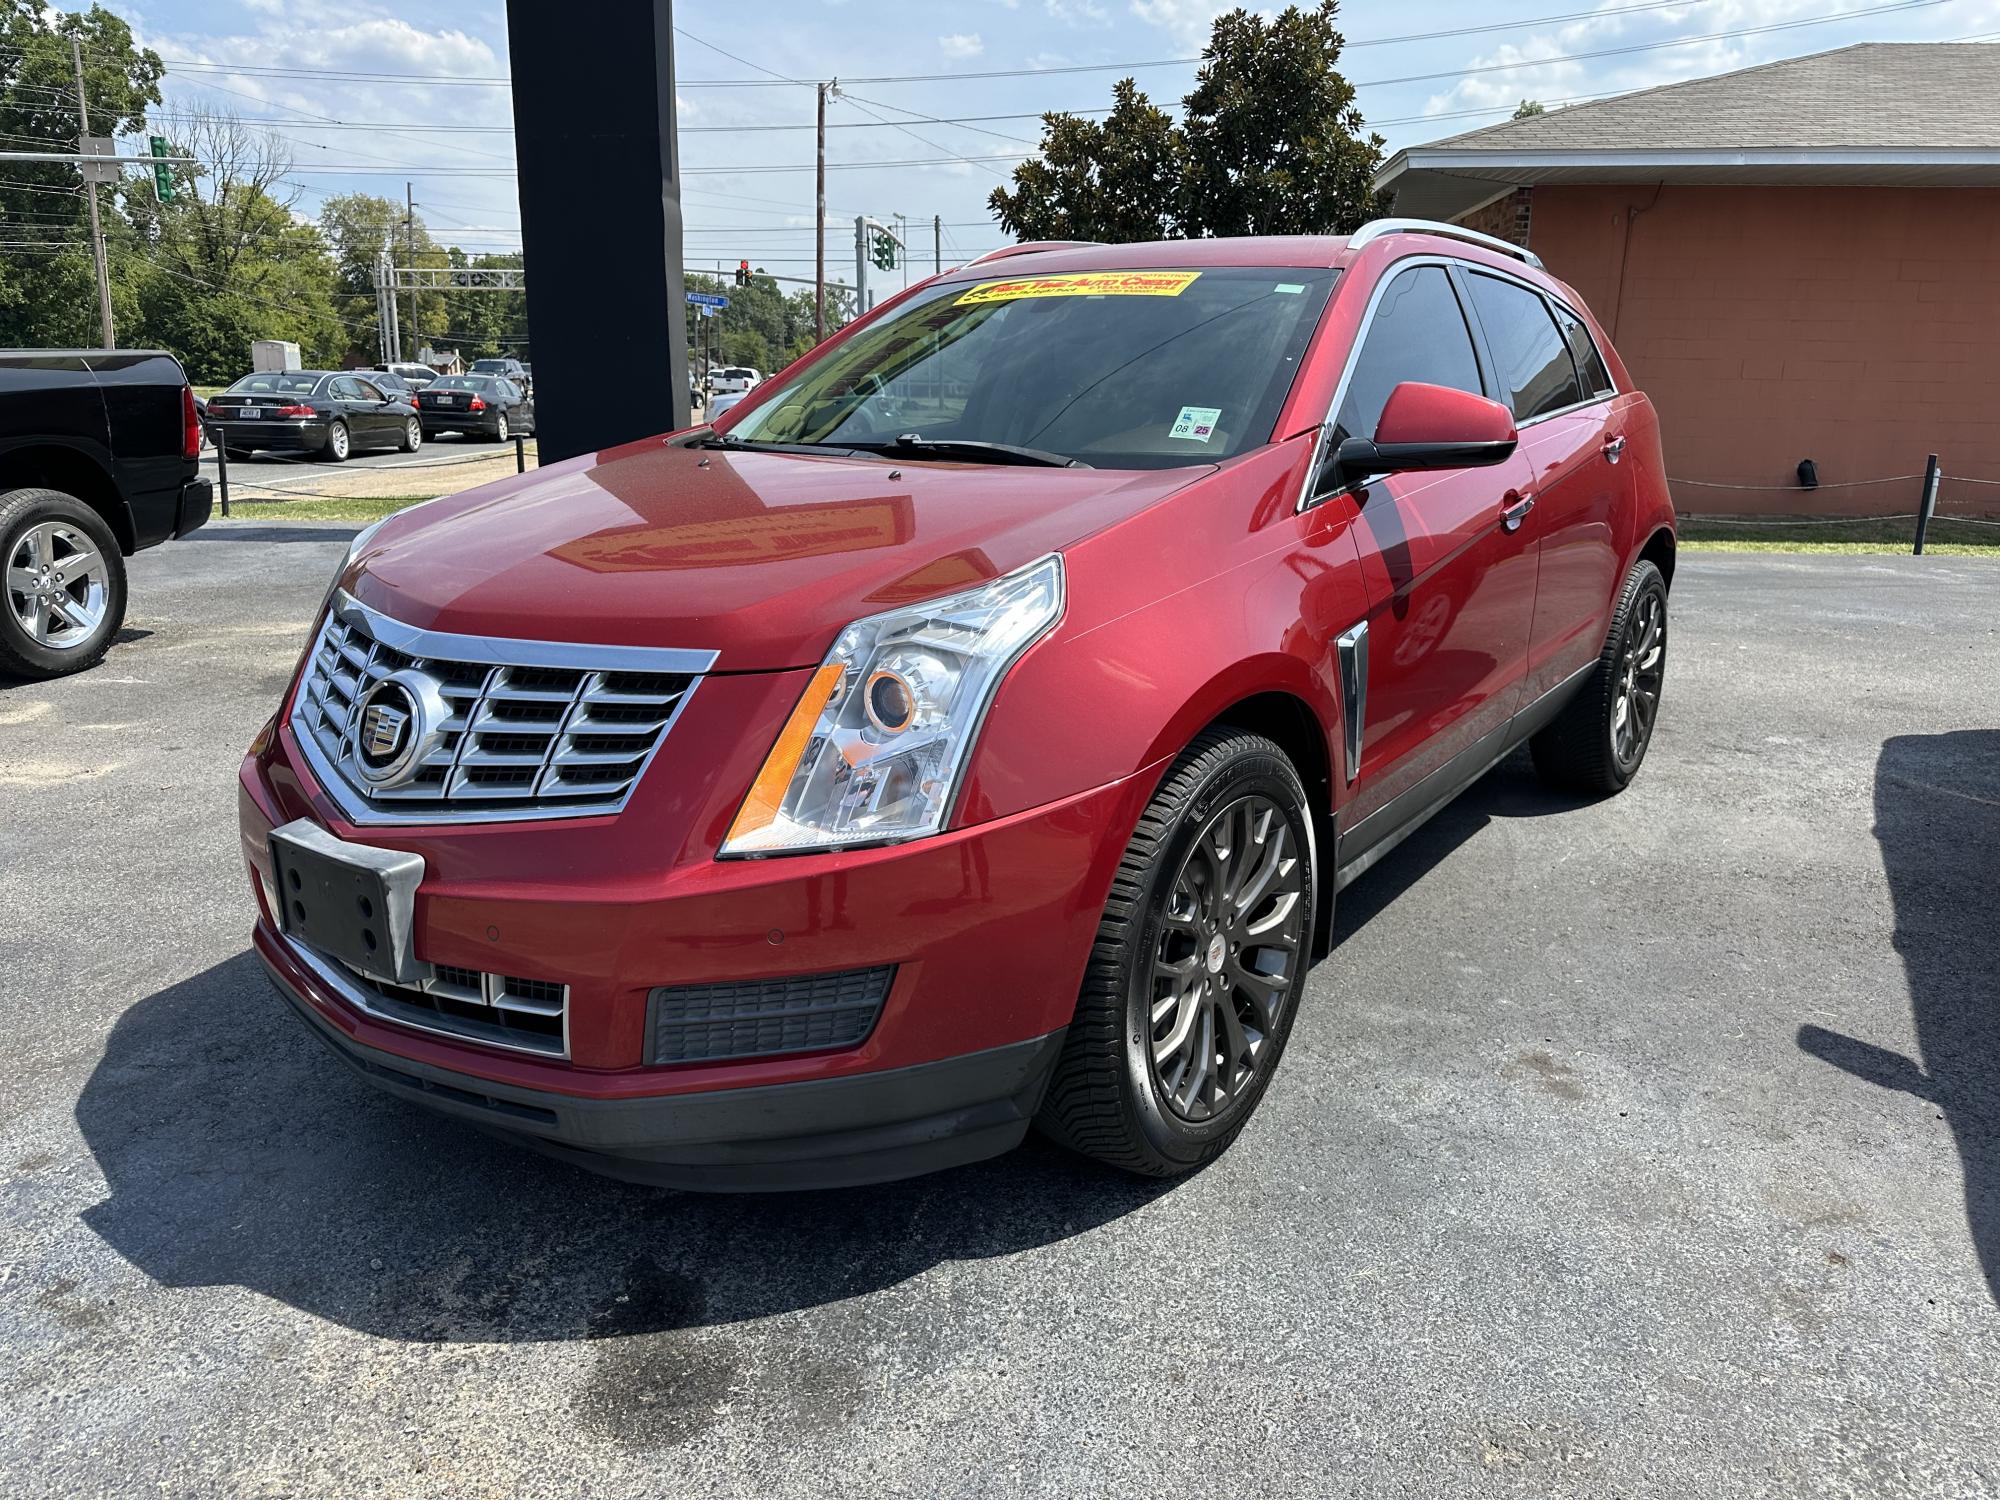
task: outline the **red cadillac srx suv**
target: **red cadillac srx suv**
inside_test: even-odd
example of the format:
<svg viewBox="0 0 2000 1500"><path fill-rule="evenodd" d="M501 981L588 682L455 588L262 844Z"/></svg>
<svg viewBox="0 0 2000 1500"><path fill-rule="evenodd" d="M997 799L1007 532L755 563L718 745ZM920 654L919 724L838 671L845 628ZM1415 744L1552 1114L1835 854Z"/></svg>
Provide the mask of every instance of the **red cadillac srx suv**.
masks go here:
<svg viewBox="0 0 2000 1500"><path fill-rule="evenodd" d="M1216 1156L1245 1124L1279 1064L1311 964L1327 955L1336 892L1522 741L1551 783L1611 794L1639 771L1659 707L1676 540L1655 414L1578 298L1525 251L1451 226L1379 220L1350 237L1018 246L916 285L765 383L714 425L628 444L404 511L358 535L328 594L292 687L241 767L241 839L260 907L254 945L300 1020L368 1083L608 1174L694 1188L814 1187L884 1180L1002 1153L1034 1126L1083 1153L1141 1174L1177 1174Z"/></svg>

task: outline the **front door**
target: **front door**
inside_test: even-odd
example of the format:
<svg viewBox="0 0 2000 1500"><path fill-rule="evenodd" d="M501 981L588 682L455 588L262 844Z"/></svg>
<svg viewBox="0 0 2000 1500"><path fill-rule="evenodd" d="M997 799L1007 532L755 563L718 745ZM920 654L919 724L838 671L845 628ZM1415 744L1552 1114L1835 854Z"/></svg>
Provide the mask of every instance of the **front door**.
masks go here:
<svg viewBox="0 0 2000 1500"><path fill-rule="evenodd" d="M1352 507L1371 605L1367 620L1342 641L1344 677L1351 685L1345 712L1360 719L1360 757L1351 770L1355 790L1343 823L1351 828L1455 761L1470 760L1501 735L1519 704L1535 595L1535 559L1518 524L1505 518L1526 485L1526 464L1517 457L1493 467L1404 474L1378 478L1329 502ZM1379 293L1340 401L1328 448L1351 436L1371 436L1390 393L1403 381L1427 382L1505 399L1483 370L1453 276L1442 262L1426 262L1395 270Z"/></svg>

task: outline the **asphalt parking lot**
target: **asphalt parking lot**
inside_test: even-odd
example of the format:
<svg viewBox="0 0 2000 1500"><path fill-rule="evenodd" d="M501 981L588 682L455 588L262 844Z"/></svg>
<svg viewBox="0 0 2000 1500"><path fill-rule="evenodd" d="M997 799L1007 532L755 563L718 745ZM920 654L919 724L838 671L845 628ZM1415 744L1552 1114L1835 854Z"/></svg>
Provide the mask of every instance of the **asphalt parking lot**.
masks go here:
<svg viewBox="0 0 2000 1500"><path fill-rule="evenodd" d="M598 1180L377 1096L336 1065L286 1012L245 950L251 905L234 844L234 769L279 695L351 527L218 525L136 559L128 636L96 672L0 694L0 1391L0 1489L10 1495L259 1494L1962 1496L2000 1491L2000 561L1698 555L1681 564L1665 705L1646 769L1626 796L1588 805L1551 797L1511 760L1343 896L1338 951L1318 971L1273 1090L1237 1147L1198 1177L1162 1187L1111 1176L1043 1146L941 1177L866 1191L778 1198L685 1197Z"/></svg>

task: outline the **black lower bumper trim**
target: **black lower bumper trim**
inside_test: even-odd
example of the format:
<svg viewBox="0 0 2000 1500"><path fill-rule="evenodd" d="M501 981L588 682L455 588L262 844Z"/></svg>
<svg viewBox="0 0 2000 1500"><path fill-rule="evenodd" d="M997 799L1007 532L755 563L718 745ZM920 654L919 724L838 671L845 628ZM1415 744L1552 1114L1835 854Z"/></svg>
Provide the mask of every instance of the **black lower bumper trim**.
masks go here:
<svg viewBox="0 0 2000 1500"><path fill-rule="evenodd" d="M321 1016L267 964L273 983L312 1031L365 1080L388 1093L453 1116L605 1175L651 1184L706 1191L762 1191L851 1186L897 1179L996 1156L1020 1144L1040 1103L1062 1046L1063 1032L932 1063L838 1078L646 1098L599 1100L504 1085L405 1059L358 1044Z"/></svg>
<svg viewBox="0 0 2000 1500"><path fill-rule="evenodd" d="M210 481L205 478L198 478L182 486L177 508L175 537L184 537L201 527L211 518L213 505L213 489Z"/></svg>

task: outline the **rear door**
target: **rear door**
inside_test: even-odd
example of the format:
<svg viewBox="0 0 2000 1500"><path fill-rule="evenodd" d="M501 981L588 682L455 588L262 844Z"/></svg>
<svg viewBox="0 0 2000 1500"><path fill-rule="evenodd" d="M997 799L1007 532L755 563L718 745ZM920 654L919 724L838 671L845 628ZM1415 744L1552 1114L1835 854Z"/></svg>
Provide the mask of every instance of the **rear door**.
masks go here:
<svg viewBox="0 0 2000 1500"><path fill-rule="evenodd" d="M1357 507L1357 536L1371 601L1363 651L1349 640L1344 668L1361 674L1346 710L1362 718L1350 827L1381 810L1460 757L1472 759L1502 734L1519 701L1534 601L1534 562L1521 533L1504 525L1502 516L1525 481L1526 467L1516 458L1498 466L1378 477L1340 501ZM1344 381L1328 448L1351 436L1371 436L1390 393L1404 381L1419 381L1495 396L1491 373L1482 366L1454 276L1445 261L1392 266L1363 327L1359 351Z"/></svg>
<svg viewBox="0 0 2000 1500"><path fill-rule="evenodd" d="M357 435L364 430L370 444L393 442L400 436L403 418L386 392L372 381L361 377L351 377L360 422L365 425L357 429Z"/></svg>
<svg viewBox="0 0 2000 1500"><path fill-rule="evenodd" d="M1620 467L1610 378L1580 318L1538 288L1492 272L1467 269L1463 275L1478 324L1513 403L1524 457L1532 470L1527 491L1536 502L1522 530L1538 558L1538 588L1531 633L1524 703L1532 702L1593 662L1603 642L1619 560L1614 532L1629 467Z"/></svg>

